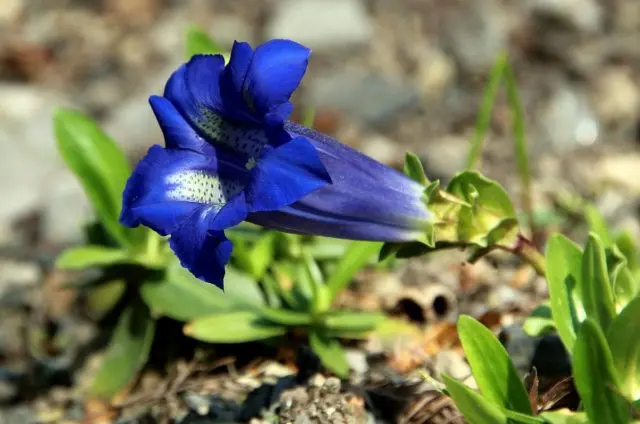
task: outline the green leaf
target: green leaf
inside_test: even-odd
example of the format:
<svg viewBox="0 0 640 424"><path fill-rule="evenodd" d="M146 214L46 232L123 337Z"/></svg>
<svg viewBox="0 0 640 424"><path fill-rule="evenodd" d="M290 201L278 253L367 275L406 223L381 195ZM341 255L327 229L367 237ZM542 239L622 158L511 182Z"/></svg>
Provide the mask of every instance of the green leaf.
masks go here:
<svg viewBox="0 0 640 424"><path fill-rule="evenodd" d="M615 243L619 250L625 256L628 265L631 270L635 270L638 266L638 252L637 248L636 243L632 234L628 231L623 231L616 235Z"/></svg>
<svg viewBox="0 0 640 424"><path fill-rule="evenodd" d="M629 422L630 410L626 402L616 391L621 388L615 370L612 356L603 333L597 322L588 317L580 327L573 354L573 373L575 384L590 422L597 423L618 424L625 424Z"/></svg>
<svg viewBox="0 0 640 424"><path fill-rule="evenodd" d="M260 308L256 310L257 313L267 320L277 324L289 326L304 326L309 325L313 322L313 317L311 314L283 309L268 308Z"/></svg>
<svg viewBox="0 0 640 424"><path fill-rule="evenodd" d="M550 303L552 314L558 334L562 340L568 352L572 352L576 337L577 328L584 315L579 299L578 291L581 284L581 272L582 252L577 245L560 233L555 233L550 238L548 242L545 257L547 268L547 279L549 287Z"/></svg>
<svg viewBox="0 0 640 424"><path fill-rule="evenodd" d="M92 267L96 267L133 262L128 252L121 249L98 246L88 245L84 246L70 248L61 253L56 260L56 267L62 269L74 270Z"/></svg>
<svg viewBox="0 0 640 424"><path fill-rule="evenodd" d="M347 332L362 332L373 331L385 318L383 314L374 312L342 311L337 311L335 312L331 312L325 316L323 320L324 324L328 329Z"/></svg>
<svg viewBox="0 0 640 424"><path fill-rule="evenodd" d="M340 343L337 339L331 338L318 329L311 329L309 336L310 347L320 359L323 365L329 370L338 376L343 378L348 376L349 370L349 365L344 351Z"/></svg>
<svg viewBox="0 0 640 424"><path fill-rule="evenodd" d="M351 242L343 239L336 239L325 237L314 237L312 243L306 247L314 259L318 261L335 260L341 258L347 250Z"/></svg>
<svg viewBox="0 0 640 424"><path fill-rule="evenodd" d="M523 331L528 335L532 337L538 337L546 334L556 329L552 314L551 308L548 304L544 304L537 307L526 319L523 325Z"/></svg>
<svg viewBox="0 0 640 424"><path fill-rule="evenodd" d="M377 255L382 246L382 243L376 242L369 242L353 241L342 258L337 264L333 272L326 282L330 295L330 300L333 301L336 297L351 281L354 275L364 267L374 255Z"/></svg>
<svg viewBox="0 0 640 424"><path fill-rule="evenodd" d="M407 152L405 156L405 160L403 172L410 178L422 185L426 186L429 182L425 174L424 169L419 157L413 153Z"/></svg>
<svg viewBox="0 0 640 424"><path fill-rule="evenodd" d="M587 316L600 325L603 331L607 331L615 315L615 306L613 296L612 288L607 268L605 250L602 242L598 236L591 232L584 251L582 262L582 283L581 288L582 302Z"/></svg>
<svg viewBox="0 0 640 424"><path fill-rule="evenodd" d="M275 240L277 233L270 231L264 234L257 239L250 248L244 243L239 243L237 251L234 248L234 254L236 261L241 268L250 274L256 280L260 279L264 274L273 261L275 249Z"/></svg>
<svg viewBox="0 0 640 424"><path fill-rule="evenodd" d="M475 379L481 392L487 399L504 408L523 413L531 414L531 407L527 392L518 374L505 349L491 331L482 324L468 316L460 315L458 322L458 332L464 351L472 370Z"/></svg>
<svg viewBox="0 0 640 424"><path fill-rule="evenodd" d="M513 129L516 164L522 190L522 202L528 217L529 224L533 231L535 229L533 201L531 183L531 175L529 163L525 129L525 118L523 109L517 87L516 79L512 67L508 61L505 62L503 77L506 89L508 102L513 116Z"/></svg>
<svg viewBox="0 0 640 424"><path fill-rule="evenodd" d="M213 40L206 32L199 28L192 25L187 29L186 40L186 60L189 60L193 56L199 54L222 54L225 50Z"/></svg>
<svg viewBox="0 0 640 424"><path fill-rule="evenodd" d="M122 194L131 169L125 155L113 141L88 117L76 111L61 109L56 112L54 118L55 135L57 139L59 151L67 165L78 178L104 226L111 236L122 245L128 247L138 246L144 242L144 237L149 233L143 228L132 229L121 226L118 221L121 209Z"/></svg>
<svg viewBox="0 0 640 424"><path fill-rule="evenodd" d="M184 329L185 334L196 339L211 343L241 343L267 339L286 334L287 330L284 326L274 324L266 320L258 313L254 311L235 311L233 312L221 313L195 319L188 324Z"/></svg>
<svg viewBox="0 0 640 424"><path fill-rule="evenodd" d="M118 303L125 291L126 287L125 281L121 280L112 280L95 286L90 289L87 295L87 306L89 315L96 320L100 320Z"/></svg>
<svg viewBox="0 0 640 424"><path fill-rule="evenodd" d="M613 285L612 289L615 300L616 311L619 311L627 305L636 295L638 291L637 289L638 283L626 264L622 264L615 269L611 276Z"/></svg>
<svg viewBox="0 0 640 424"><path fill-rule="evenodd" d="M444 374L442 377L446 386L448 393L469 424L508 424L509 420L503 411L496 405L485 398L480 394L463 384Z"/></svg>
<svg viewBox="0 0 640 424"><path fill-rule="evenodd" d="M197 279L187 270L180 266L176 260L169 265L165 278L161 281L145 281L140 288L140 294L155 316L166 316L181 321L187 321L216 313L245 309L249 306L262 306L265 302L255 281L249 277L244 276L230 267L227 268L225 277L226 293L213 285Z"/></svg>
<svg viewBox="0 0 640 424"><path fill-rule="evenodd" d="M130 383L136 374L146 364L153 340L155 329L155 322L151 317L145 305L139 302L135 302L128 306L121 315L111 339L102 367L96 376L91 389L91 396L101 398L110 398Z"/></svg>
<svg viewBox="0 0 640 424"><path fill-rule="evenodd" d="M612 237L608 226L605 219L593 205L587 205L584 212L587 223L588 223L590 232L591 232L599 236L605 247L610 247L613 243Z"/></svg>
<svg viewBox="0 0 640 424"><path fill-rule="evenodd" d="M495 62L490 72L487 83L485 86L482 103L476 121L475 130L470 149L468 154L466 166L467 169L472 169L480 166L480 161L484 140L490 125L493 107L507 61L507 54L501 53Z"/></svg>
<svg viewBox="0 0 640 424"><path fill-rule="evenodd" d="M610 347L614 365L621 383L619 387L622 393L632 400L640 399L640 296L637 296L629 303L614 320L609 330L607 339Z"/></svg>
<svg viewBox="0 0 640 424"><path fill-rule="evenodd" d="M561 409L559 410L544 412L540 415L547 423L552 424L590 424L585 413L572 411L568 409Z"/></svg>

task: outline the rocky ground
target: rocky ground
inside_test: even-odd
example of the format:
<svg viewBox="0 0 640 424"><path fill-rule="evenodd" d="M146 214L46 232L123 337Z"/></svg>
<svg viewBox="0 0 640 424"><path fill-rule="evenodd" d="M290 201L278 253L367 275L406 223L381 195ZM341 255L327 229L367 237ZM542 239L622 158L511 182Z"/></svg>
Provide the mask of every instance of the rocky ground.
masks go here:
<svg viewBox="0 0 640 424"><path fill-rule="evenodd" d="M565 228L572 212L557 213L575 194L594 202L613 226L627 227L639 238L640 148L640 2L634 0L240 0L3 0L0 9L0 345L0 403L0 421L10 423L74 421L93 408L97 422L110 422L100 405L81 405L76 394L94 359L82 355L97 328L75 312L74 293L58 289L65 276L52 269L53 258L64 247L82 241L81 224L92 217L85 196L58 156L52 130L52 111L59 106L73 106L94 116L135 161L151 144L162 140L146 99L161 91L168 76L184 59L184 34L189 23L201 26L225 46L237 39L256 42L275 37L290 37L314 49L309 71L297 96L297 105L317 105L316 127L384 162L397 166L408 149L420 155L430 175L445 180L463 167L487 73L501 50L507 49L515 68L525 113L535 184L535 204L550 229ZM310 423L369 422L382 416L381 405L394 405L407 422L453 422L455 411L443 399L415 384L418 367L465 378L469 373L449 324L458 312L470 313L496 329L501 328L525 371L540 341L528 339L512 324L546 294L544 284L508 258L496 257L473 266L460 265L461 259L448 253L442 257L412 261L393 275L370 275L343 296L342 303L369 302L388 311L403 314L425 326L425 336L416 347L396 340L391 348L383 343L349 351L357 376L348 387L317 375L302 379L280 360L265 359L259 364L221 363L215 378L197 364L183 379L180 368L170 373L179 383L168 396L142 391L129 404L120 422L144 422L149 412L196 424L278 416L281 422ZM502 97L495 109L483 159L483 171L518 194L508 107ZM25 336L31 327L55 333L65 349L52 346L34 358ZM369 353L384 350L392 357L378 364ZM167 377L149 372L149 388ZM425 410L440 412L430 419ZM435 299L446 299L444 310Z"/></svg>

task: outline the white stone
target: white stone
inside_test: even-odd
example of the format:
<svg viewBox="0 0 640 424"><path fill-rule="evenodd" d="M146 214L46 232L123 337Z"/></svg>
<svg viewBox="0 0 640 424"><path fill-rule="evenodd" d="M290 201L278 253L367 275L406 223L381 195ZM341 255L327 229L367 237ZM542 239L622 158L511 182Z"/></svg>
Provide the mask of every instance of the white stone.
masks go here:
<svg viewBox="0 0 640 424"><path fill-rule="evenodd" d="M274 13L266 28L266 38L290 38L317 51L346 47L353 47L368 43L372 38L374 29L364 6L360 0L284 0L277 3Z"/></svg>

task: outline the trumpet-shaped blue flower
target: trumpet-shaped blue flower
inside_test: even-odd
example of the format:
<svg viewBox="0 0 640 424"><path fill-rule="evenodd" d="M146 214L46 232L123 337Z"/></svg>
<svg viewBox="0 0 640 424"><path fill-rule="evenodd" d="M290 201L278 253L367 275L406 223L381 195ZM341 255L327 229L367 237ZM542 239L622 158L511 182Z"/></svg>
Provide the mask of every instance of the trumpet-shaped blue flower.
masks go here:
<svg viewBox="0 0 640 424"><path fill-rule="evenodd" d="M120 222L127 226L146 225L162 235L170 235L169 243L182 264L197 277L222 287L224 268L230 257L232 246L223 231L245 220L282 231L362 240L411 241L422 235L431 218L422 198L423 187L396 171L322 134L288 121L292 106L289 100L306 71L310 50L290 40L272 40L253 49L246 43L235 42L228 65L220 55L197 55L170 76L163 96L152 96L149 101L165 137L165 148L154 144L136 167L125 188Z"/></svg>

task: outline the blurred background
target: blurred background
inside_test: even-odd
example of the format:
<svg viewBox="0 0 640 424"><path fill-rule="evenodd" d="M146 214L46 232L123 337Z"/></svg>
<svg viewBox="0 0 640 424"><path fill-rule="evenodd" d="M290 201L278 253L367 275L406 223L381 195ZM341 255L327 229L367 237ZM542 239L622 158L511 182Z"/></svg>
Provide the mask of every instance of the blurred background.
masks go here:
<svg viewBox="0 0 640 424"><path fill-rule="evenodd" d="M538 192L573 184L588 191L605 179L623 185L621 195L610 194L606 202L609 208L631 203L640 189L638 143L640 136L640 2L633 0L399 0L95 0L1 0L0 15L0 245L44 244L57 245L78 241L81 234L78 222L85 220L90 210L77 182L61 164L52 133L52 111L60 105L75 107L98 119L106 130L135 160L150 144L163 142L147 101L151 93L161 93L168 76L184 59L184 33L190 24L198 25L226 47L236 39L257 43L273 37L289 37L313 48L313 56L302 88L297 94L297 105L315 105L318 109L316 126L382 161L397 165L408 148L422 156L430 175L446 178L462 168L487 74L501 49L507 49L513 62L526 113L530 147L534 158ZM509 187L513 172L509 110L501 100L494 111L482 171Z"/></svg>
<svg viewBox="0 0 640 424"><path fill-rule="evenodd" d="M97 0L0 0L0 301L10 305L17 288L38 300L26 302L45 306L45 313L63 320L74 296L56 289L61 276L47 272L63 247L83 242L83 224L91 218L91 209L80 185L60 160L53 134L52 113L60 106L76 108L95 118L135 162L151 144L163 142L147 100L151 94L160 94L169 75L185 60L185 32L195 24L228 49L236 38L255 44L275 37L291 38L314 49L306 78L295 96L296 118L305 106L316 106L315 127L391 166L400 166L408 149L421 156L430 177L446 180L464 167L487 76L501 51L506 50L514 67L525 114L534 181L534 202L545 229L570 228L563 220L572 214L570 199L577 197L594 202L611 226L628 228L637 240L640 236L638 219L640 189L640 0ZM502 92L493 112L483 155L482 172L518 195L510 110ZM424 282L433 278L478 281L507 282L531 280L511 263L504 271L481 264L472 271L460 266L461 256L409 272L409 279ZM5 316L0 321L0 352L23 349L13 345L26 321ZM520 301L516 289L503 290L488 300L485 293L478 304L485 310ZM546 296L544 280L530 290L540 296ZM445 364L463 361L456 355L443 358ZM0 400L6 388L0 378ZM82 327L72 332L82 339Z"/></svg>

